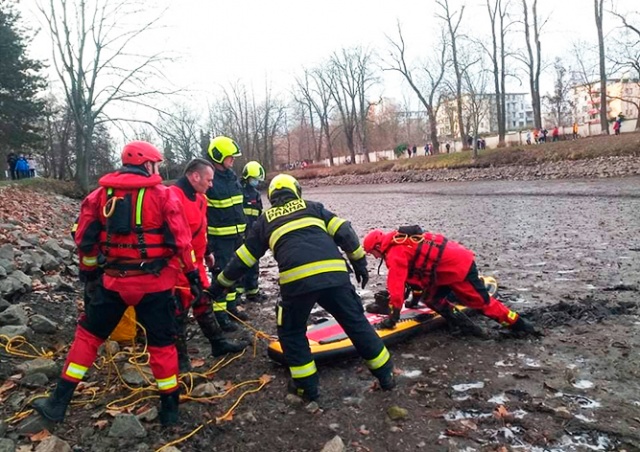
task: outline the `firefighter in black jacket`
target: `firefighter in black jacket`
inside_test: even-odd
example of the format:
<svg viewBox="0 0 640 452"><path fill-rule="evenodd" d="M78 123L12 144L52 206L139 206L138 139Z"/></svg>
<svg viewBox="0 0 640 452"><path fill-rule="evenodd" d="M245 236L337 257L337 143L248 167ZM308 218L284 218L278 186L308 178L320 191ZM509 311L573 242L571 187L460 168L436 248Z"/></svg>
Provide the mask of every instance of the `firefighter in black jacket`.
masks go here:
<svg viewBox="0 0 640 452"><path fill-rule="evenodd" d="M264 181L265 177L265 173L264 169L260 163L256 161L250 161L244 166L242 174L242 181L244 204L243 202L244 211L247 221L247 231L249 231L262 213L263 209L263 205L261 195L257 188L260 182ZM257 261L256 264L248 270L237 290L238 293L244 293L247 302L260 302L263 298L258 285L259 269L259 264Z"/></svg>
<svg viewBox="0 0 640 452"><path fill-rule="evenodd" d="M243 246L237 249L232 260L211 284L211 290L215 296L230 287L270 249L279 265L279 278L282 300L277 307L277 331L292 377L288 389L307 400L317 399L319 378L306 336L307 321L312 308L317 303L332 315L341 325L366 363L373 375L377 377L381 388L386 390L394 388L393 365L389 352L364 316L362 305L349 277L348 267L338 247L345 251L354 269L357 281L364 287L368 280L367 262L363 248L350 224L324 208L322 204L301 199L301 185L291 176L281 173L270 182L267 196L273 207L266 210L251 230Z"/></svg>
<svg viewBox="0 0 640 452"><path fill-rule="evenodd" d="M241 156L241 150L233 139L223 136L218 136L211 141L208 150L208 156L215 168L215 184L206 191L207 202L208 244L208 251L213 253L215 260L215 268L211 271L214 280L218 271L226 266L232 257L235 250L242 242L246 228L246 218L243 211L243 199L242 188L238 179L232 168L235 157ZM225 310L242 320L247 320L246 313L237 311L236 302L236 292L234 287L226 295L215 300L213 306L214 312L223 331L233 331L238 328L231 321Z"/></svg>

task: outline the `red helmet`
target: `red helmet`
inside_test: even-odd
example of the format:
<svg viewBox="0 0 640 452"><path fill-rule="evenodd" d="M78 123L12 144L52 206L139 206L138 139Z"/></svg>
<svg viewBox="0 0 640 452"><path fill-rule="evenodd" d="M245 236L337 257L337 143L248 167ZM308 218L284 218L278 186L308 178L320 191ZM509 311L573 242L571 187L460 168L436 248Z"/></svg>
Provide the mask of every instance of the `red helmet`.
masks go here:
<svg viewBox="0 0 640 452"><path fill-rule="evenodd" d="M156 147L149 143L144 141L133 141L124 146L121 157L123 165L141 165L147 162L153 162L155 163L163 161L163 157L159 150Z"/></svg>
<svg viewBox="0 0 640 452"><path fill-rule="evenodd" d="M374 250L380 251L382 241L384 236L384 232L378 229L374 229L365 236L362 244L365 252L370 254Z"/></svg>

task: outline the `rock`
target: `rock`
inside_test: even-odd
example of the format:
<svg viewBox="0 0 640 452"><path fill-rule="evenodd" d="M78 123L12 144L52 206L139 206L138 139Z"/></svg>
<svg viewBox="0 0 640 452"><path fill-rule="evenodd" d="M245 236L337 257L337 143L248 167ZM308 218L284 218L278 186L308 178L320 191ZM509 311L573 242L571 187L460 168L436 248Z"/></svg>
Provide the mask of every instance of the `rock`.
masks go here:
<svg viewBox="0 0 640 452"><path fill-rule="evenodd" d="M71 446L65 441L61 439L56 436L50 436L42 441L36 448L34 452L71 452Z"/></svg>
<svg viewBox="0 0 640 452"><path fill-rule="evenodd" d="M0 438L2 438L5 436L8 427L5 421L1 420L0 421Z"/></svg>
<svg viewBox="0 0 640 452"><path fill-rule="evenodd" d="M24 362L16 366L17 370L23 373L27 376L36 373L42 373L51 378L57 377L60 371L58 366L55 361L45 358L37 358L32 360Z"/></svg>
<svg viewBox="0 0 640 452"><path fill-rule="evenodd" d="M65 238L63 240L62 238L61 246L62 248L71 252L74 252L76 248L76 245L73 239Z"/></svg>
<svg viewBox="0 0 640 452"><path fill-rule="evenodd" d="M58 258L65 259L69 258L71 254L70 251L63 248L59 245L57 241L53 239L49 239L44 243L42 244L42 248L49 253Z"/></svg>
<svg viewBox="0 0 640 452"><path fill-rule="evenodd" d="M32 282L32 278L27 275L20 270L16 270L8 275L7 279L14 278L20 283L21 287L20 292L25 293L31 291Z"/></svg>
<svg viewBox="0 0 640 452"><path fill-rule="evenodd" d="M7 274L7 270L4 267L0 266L0 279L5 278L6 278Z"/></svg>
<svg viewBox="0 0 640 452"><path fill-rule="evenodd" d="M106 356L107 352L112 356L116 354L120 351L120 346L117 341L107 340L100 346L98 350L98 354L101 356Z"/></svg>
<svg viewBox="0 0 640 452"><path fill-rule="evenodd" d="M9 302L4 299L0 297L0 313L5 311L5 310L11 306L12 306Z"/></svg>
<svg viewBox="0 0 640 452"><path fill-rule="evenodd" d="M321 410L317 402L313 401L312 401L305 406L305 410L309 413L313 414L317 413Z"/></svg>
<svg viewBox="0 0 640 452"><path fill-rule="evenodd" d="M7 405L16 412L21 410L20 409L23 405L27 395L23 392L18 391L11 393L3 403Z"/></svg>
<svg viewBox="0 0 640 452"><path fill-rule="evenodd" d="M0 441L0 452L15 452L16 450L16 446L14 441L10 439L6 438L1 438Z"/></svg>
<svg viewBox="0 0 640 452"><path fill-rule="evenodd" d="M347 405L348 406L353 406L359 408L360 408L364 401L364 399L360 397L356 397L351 396L343 398L343 404Z"/></svg>
<svg viewBox="0 0 640 452"><path fill-rule="evenodd" d="M288 394L285 398L285 403L290 406L302 406L304 403L303 399L293 394Z"/></svg>
<svg viewBox="0 0 640 452"><path fill-rule="evenodd" d="M326 443L325 444L320 452L342 452L347 451L343 441L340 436L336 436Z"/></svg>
<svg viewBox="0 0 640 452"><path fill-rule="evenodd" d="M108 433L108 436L122 438L141 438L146 437L147 433L146 430L135 415L129 414L118 414L115 418L111 427Z"/></svg>
<svg viewBox="0 0 640 452"><path fill-rule="evenodd" d="M16 432L21 435L25 435L34 434L46 429L51 431L52 427L52 423L48 421L44 418L39 415L32 415L20 422L16 428Z"/></svg>
<svg viewBox="0 0 640 452"><path fill-rule="evenodd" d="M173 446L168 446L170 447L162 448L163 452L182 452L177 447Z"/></svg>
<svg viewBox="0 0 640 452"><path fill-rule="evenodd" d="M28 321L28 314L24 309L22 303L17 305L12 305L0 313L0 326L15 325L26 325Z"/></svg>
<svg viewBox="0 0 640 452"><path fill-rule="evenodd" d="M236 419L243 421L254 423L258 423L257 419L252 411L249 411L245 413L242 413L236 416Z"/></svg>
<svg viewBox="0 0 640 452"><path fill-rule="evenodd" d="M31 245L40 247L40 236L37 234L28 234L24 236L23 235L24 240L30 243Z"/></svg>
<svg viewBox="0 0 640 452"><path fill-rule="evenodd" d="M408 415L408 410L397 406L392 406L387 409L387 413L388 417L392 420L401 420L405 419Z"/></svg>
<svg viewBox="0 0 640 452"><path fill-rule="evenodd" d="M140 421L152 422L157 419L159 414L158 411L157 407L153 406L147 410L142 413L138 414L137 417Z"/></svg>
<svg viewBox="0 0 640 452"><path fill-rule="evenodd" d="M14 294L22 291L23 287L21 283L16 279L8 275L5 279L0 279L0 295L10 296Z"/></svg>
<svg viewBox="0 0 640 452"><path fill-rule="evenodd" d="M8 243L1 246L0 247L0 257L1 259L5 259L9 261L11 261L15 259L15 254L13 246L9 243Z"/></svg>
<svg viewBox="0 0 640 452"><path fill-rule="evenodd" d="M79 269L77 265L68 265L66 268L69 275L76 277L79 275Z"/></svg>
<svg viewBox="0 0 640 452"><path fill-rule="evenodd" d="M33 331L37 333L48 334L52 334L57 332L58 328L58 324L44 316L39 314L35 314L30 319L30 326Z"/></svg>
<svg viewBox="0 0 640 452"><path fill-rule="evenodd" d="M5 259L0 257L0 267L4 268L7 274L8 273L9 274L16 270L16 265L12 258L11 260Z"/></svg>
<svg viewBox="0 0 640 452"><path fill-rule="evenodd" d="M208 383L203 383L196 386L192 392L193 397L207 397L215 395L219 393L219 392L215 385L210 382L206 382Z"/></svg>
<svg viewBox="0 0 640 452"><path fill-rule="evenodd" d="M43 387L47 385L50 379L44 373L40 372L36 372L26 376L20 380L20 384L26 387L31 389L35 389Z"/></svg>
<svg viewBox="0 0 640 452"><path fill-rule="evenodd" d="M0 327L0 335L5 335L11 338L18 336L29 337L33 334L32 330L28 326L24 325L10 325L8 326Z"/></svg>
<svg viewBox="0 0 640 452"><path fill-rule="evenodd" d="M148 378L153 381L152 374L148 366L136 366L127 362L123 367L122 373L122 377L125 382L132 385L141 385L146 384ZM146 374L147 379L143 378Z"/></svg>
<svg viewBox="0 0 640 452"><path fill-rule="evenodd" d="M51 290L57 290L61 287L63 283L62 278L58 275L46 275L45 277L44 275L44 280L45 284L47 284Z"/></svg>
<svg viewBox="0 0 640 452"><path fill-rule="evenodd" d="M44 251L41 251L40 254L42 261L41 266L44 271L50 271L59 269L61 264L59 259L48 253Z"/></svg>
<svg viewBox="0 0 640 452"><path fill-rule="evenodd" d="M554 410L554 411L557 416L563 419L572 419L573 417L572 413L565 407L559 407Z"/></svg>

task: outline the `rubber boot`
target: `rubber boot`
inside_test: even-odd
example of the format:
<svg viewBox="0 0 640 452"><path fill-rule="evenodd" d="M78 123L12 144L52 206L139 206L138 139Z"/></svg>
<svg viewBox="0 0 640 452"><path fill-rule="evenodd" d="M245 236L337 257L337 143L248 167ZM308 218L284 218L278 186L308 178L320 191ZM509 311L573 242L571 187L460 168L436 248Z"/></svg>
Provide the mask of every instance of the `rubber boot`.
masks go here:
<svg viewBox="0 0 640 452"><path fill-rule="evenodd" d="M238 353L245 349L248 345L248 343L244 341L239 341L227 339L223 336L222 328L218 323L215 316L210 310L206 313L198 317L197 321L204 335L209 341L211 345L211 354L216 357L229 353Z"/></svg>
<svg viewBox="0 0 640 452"><path fill-rule="evenodd" d="M541 334L537 331L532 323L524 319L519 315L515 323L510 326L511 331L524 333L529 334L537 335Z"/></svg>
<svg viewBox="0 0 640 452"><path fill-rule="evenodd" d="M389 360L384 366L371 372L373 373L373 375L378 378L379 384L381 389L386 391L391 390L396 387L396 380L393 371L393 363Z"/></svg>
<svg viewBox="0 0 640 452"><path fill-rule="evenodd" d="M32 406L41 416L50 421L55 422L63 422L67 408L73 396L73 394L78 383L68 381L64 379L60 379L52 395L47 398L36 399L32 404Z"/></svg>
<svg viewBox="0 0 640 452"><path fill-rule="evenodd" d="M159 413L159 418L162 426L170 426L178 424L179 414L179 390L176 390L170 393L161 393L160 395L161 407Z"/></svg>
<svg viewBox="0 0 640 452"><path fill-rule="evenodd" d="M239 327L233 322L231 320L229 316L226 312L222 311L216 311L215 314L216 320L222 330L226 332L232 332L237 331Z"/></svg>
<svg viewBox="0 0 640 452"><path fill-rule="evenodd" d="M178 356L179 374L187 373L192 371L191 363L188 351L186 335L183 330L176 338L175 346L176 346Z"/></svg>
<svg viewBox="0 0 640 452"><path fill-rule="evenodd" d="M246 321L249 319L248 315L244 312L242 312L238 311L237 307L237 303L238 302L234 301L232 302L228 302L227 305L227 310L229 314L232 314L228 317L230 317L232 321Z"/></svg>
<svg viewBox="0 0 640 452"><path fill-rule="evenodd" d="M290 379L287 386L287 391L291 394L296 395L301 398L306 402L316 401L319 397L319 392L317 387L313 388L305 388L299 387L296 383L294 379Z"/></svg>
<svg viewBox="0 0 640 452"><path fill-rule="evenodd" d="M246 293L245 295L245 299L247 303L263 303L269 299L266 295L260 292L259 292L251 294L252 293Z"/></svg>

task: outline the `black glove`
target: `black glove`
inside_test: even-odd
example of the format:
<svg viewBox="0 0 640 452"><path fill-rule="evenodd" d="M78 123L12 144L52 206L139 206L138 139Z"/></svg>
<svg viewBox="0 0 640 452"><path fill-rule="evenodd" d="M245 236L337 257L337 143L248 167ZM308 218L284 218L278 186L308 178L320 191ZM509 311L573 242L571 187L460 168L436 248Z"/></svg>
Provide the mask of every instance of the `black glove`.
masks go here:
<svg viewBox="0 0 640 452"><path fill-rule="evenodd" d="M357 282L361 284L361 288L364 289L369 279L369 275L367 267L367 263L366 256L358 260L350 262L353 267L356 279Z"/></svg>
<svg viewBox="0 0 640 452"><path fill-rule="evenodd" d="M216 279L214 279L211 284L209 288L205 290L205 291L212 301L214 301L218 299L226 292L227 288L226 288L219 283Z"/></svg>
<svg viewBox="0 0 640 452"><path fill-rule="evenodd" d="M388 317L383 320L380 324L383 329L394 329L396 325L400 318L400 309L390 306L390 313Z"/></svg>
<svg viewBox="0 0 640 452"><path fill-rule="evenodd" d="M197 269L186 273L186 276L189 282L191 294L194 296L195 300L197 300L201 297L203 292L203 288L199 273Z"/></svg>

